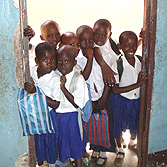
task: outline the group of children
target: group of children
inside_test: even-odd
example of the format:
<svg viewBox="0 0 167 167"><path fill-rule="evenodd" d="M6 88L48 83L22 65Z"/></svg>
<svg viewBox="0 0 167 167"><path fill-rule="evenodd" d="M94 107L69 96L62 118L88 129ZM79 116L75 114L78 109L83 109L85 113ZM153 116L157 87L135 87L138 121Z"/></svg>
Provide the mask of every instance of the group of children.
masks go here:
<svg viewBox="0 0 167 167"><path fill-rule="evenodd" d="M46 41L37 45L35 49L35 58L36 66L31 68L32 83L25 83L25 90L30 93L36 92L36 85L40 87L44 92L46 96L55 132L54 134L48 134L34 135L35 141L35 149L39 167L43 165L43 161L47 161L50 166L55 166L58 158L62 163L58 166L65 166L69 158L73 158L76 167L83 167L82 157L89 156L86 150L86 145L87 141L85 131L82 122L81 111L89 100L89 92L91 95L92 111L83 111L88 113L97 112L106 108L109 119L109 132L111 147L107 148L100 145L89 144L92 151L91 160L96 159L95 166L103 166L106 161L106 152L116 152L115 165L120 166L125 153L122 147L121 142L122 134L126 129L130 129L131 137L130 145L134 145L134 139L136 139L138 126L139 98L139 90L141 85L147 78L147 74L141 70L141 61L135 54L138 44L138 39L136 34L131 31L122 32L119 38L119 43L118 47L111 38L111 31L112 27L110 22L105 19L100 19L95 22L93 28L84 24L78 28L75 33L71 32L67 32L61 35L59 26L54 20L48 20L41 25L41 40ZM24 35L29 37L29 41L35 34L29 25L25 30ZM118 68L121 60L121 74ZM122 49L122 55L120 51Z"/></svg>

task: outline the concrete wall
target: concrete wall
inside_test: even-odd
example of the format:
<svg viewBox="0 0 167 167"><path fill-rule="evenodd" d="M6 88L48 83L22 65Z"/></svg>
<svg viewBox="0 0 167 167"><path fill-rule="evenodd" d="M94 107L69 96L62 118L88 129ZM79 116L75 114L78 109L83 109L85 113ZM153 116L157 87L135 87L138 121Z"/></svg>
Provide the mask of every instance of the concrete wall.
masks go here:
<svg viewBox="0 0 167 167"><path fill-rule="evenodd" d="M1 74L0 79L0 166L9 167L13 167L19 156L20 155L27 151L27 137L23 137L22 132L20 125L19 115L18 110L17 103L16 99L17 99L18 86L16 82L15 75L15 67L16 61L14 57L13 58L14 32L17 24L19 20L19 10L14 5L13 0L1 0L0 3L1 7L0 14L0 70Z"/></svg>
<svg viewBox="0 0 167 167"><path fill-rule="evenodd" d="M155 69L153 87L152 105L152 109L150 123L149 143L149 147L148 152L151 153L161 151L167 149L167 97L167 18L166 20L167 12L166 8L167 4L167 0L158 0L157 7L157 25L156 36L155 57Z"/></svg>

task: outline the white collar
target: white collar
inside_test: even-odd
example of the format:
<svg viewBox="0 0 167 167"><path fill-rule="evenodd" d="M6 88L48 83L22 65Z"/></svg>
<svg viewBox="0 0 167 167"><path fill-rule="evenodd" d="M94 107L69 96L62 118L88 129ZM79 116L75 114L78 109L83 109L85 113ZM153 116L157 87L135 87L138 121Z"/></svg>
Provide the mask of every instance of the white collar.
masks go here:
<svg viewBox="0 0 167 167"><path fill-rule="evenodd" d="M100 46L96 44L94 44L94 47L98 47L104 49L102 48L106 49L104 48L110 49L110 45L109 38L106 43L104 45Z"/></svg>

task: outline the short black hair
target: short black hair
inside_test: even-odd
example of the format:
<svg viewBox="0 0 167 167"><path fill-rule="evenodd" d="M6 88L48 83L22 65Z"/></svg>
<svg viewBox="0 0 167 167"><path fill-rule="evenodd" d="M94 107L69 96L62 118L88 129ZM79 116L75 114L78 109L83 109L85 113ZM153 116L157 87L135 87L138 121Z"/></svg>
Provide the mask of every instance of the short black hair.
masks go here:
<svg viewBox="0 0 167 167"><path fill-rule="evenodd" d="M90 26L86 25L81 25L81 26L77 28L76 33L79 38L80 38L80 37L83 32L83 31L92 32L93 34L93 30Z"/></svg>
<svg viewBox="0 0 167 167"><path fill-rule="evenodd" d="M127 36L135 36L137 41L138 41L138 38L136 34L132 31L125 31L121 33L119 37L119 43L121 44L123 38Z"/></svg>
<svg viewBox="0 0 167 167"><path fill-rule="evenodd" d="M60 53L66 52L68 56L69 56L75 59L75 58L77 55L76 49L70 45L64 45L57 50L57 55L62 54Z"/></svg>
<svg viewBox="0 0 167 167"><path fill-rule="evenodd" d="M60 32L60 27L58 23L52 20L48 20L44 22L40 27L41 32L42 34L43 29L48 25L55 25Z"/></svg>
<svg viewBox="0 0 167 167"><path fill-rule="evenodd" d="M41 42L43 43L39 43L36 47L35 50L36 58L39 60L40 57L43 52L47 50L48 51L54 51L55 53L55 57L56 55L56 53L55 46L47 42Z"/></svg>
<svg viewBox="0 0 167 167"><path fill-rule="evenodd" d="M110 32L112 28L112 26L109 20L105 19L100 19L98 20L94 23L93 29L94 29L96 25L100 25L105 27L109 29Z"/></svg>

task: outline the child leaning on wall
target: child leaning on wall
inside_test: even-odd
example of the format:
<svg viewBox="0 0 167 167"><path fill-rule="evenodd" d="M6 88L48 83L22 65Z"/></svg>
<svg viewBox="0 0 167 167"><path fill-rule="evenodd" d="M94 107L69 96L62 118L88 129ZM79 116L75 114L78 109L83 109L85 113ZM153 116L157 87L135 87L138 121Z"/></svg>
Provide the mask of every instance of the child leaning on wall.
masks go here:
<svg viewBox="0 0 167 167"><path fill-rule="evenodd" d="M51 44L45 42L37 45L35 49L36 56L35 59L37 66L30 69L32 83L25 83L25 90L29 93L34 93L36 92L36 88L34 84L43 90L46 96L51 116L51 117L55 131L55 133L39 134L34 135L35 145L35 151L38 163L39 166L43 166L43 161L46 161L50 163L49 166L54 166L58 156L58 148L57 144L58 140L57 135L58 134L55 120L56 114L54 109L55 109L59 106L59 102L58 101L60 98L57 100L53 99L51 95L53 89L53 85L55 85L58 80L56 82L56 77L54 81L55 82L49 82L52 77L55 76L56 62L56 52L55 47ZM58 90L55 88L58 86L55 86L54 91Z"/></svg>
<svg viewBox="0 0 167 167"><path fill-rule="evenodd" d="M124 157L125 156L125 152L121 144L122 132L128 129L130 130L131 138L130 137L130 142L128 147L133 149L134 150L136 149L136 145L135 140L137 136L138 125L139 107L139 98L140 88L145 80L147 79L147 74L142 70L141 69L141 61L140 57L135 55L138 45L138 40L137 36L134 32L130 31L126 31L122 33L121 34L119 38L119 43L118 47L123 50L123 54L112 67L112 69L119 75L115 75L116 80L116 84L112 87L111 99L113 111L114 125L114 134L117 142L118 148L118 153L117 153L115 161L114 160L115 165L121 165Z"/></svg>
<svg viewBox="0 0 167 167"><path fill-rule="evenodd" d="M61 37L60 31L60 27L58 23L52 20L49 20L45 21L45 22L41 24L40 29L41 33L40 38L41 40L52 44L57 48L57 46L60 41L60 35ZM29 53L30 67L36 66L35 65L35 60L34 62L35 54L35 45L32 45L30 42L29 47ZM35 33L31 27L29 26L27 26L24 30L24 36L29 38L29 42L33 36L34 38Z"/></svg>

